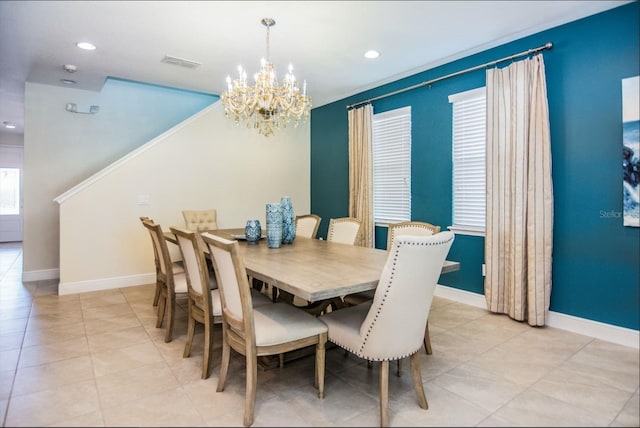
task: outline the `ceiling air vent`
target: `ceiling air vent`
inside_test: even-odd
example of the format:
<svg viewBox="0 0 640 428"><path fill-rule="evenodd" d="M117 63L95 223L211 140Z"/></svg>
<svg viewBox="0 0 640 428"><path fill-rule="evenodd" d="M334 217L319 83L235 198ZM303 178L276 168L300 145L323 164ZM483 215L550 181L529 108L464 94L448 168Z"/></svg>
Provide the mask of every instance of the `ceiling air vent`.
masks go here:
<svg viewBox="0 0 640 428"><path fill-rule="evenodd" d="M188 60L181 58L168 55L165 55L161 62L172 64L192 69L196 68L201 65L201 63L194 61Z"/></svg>

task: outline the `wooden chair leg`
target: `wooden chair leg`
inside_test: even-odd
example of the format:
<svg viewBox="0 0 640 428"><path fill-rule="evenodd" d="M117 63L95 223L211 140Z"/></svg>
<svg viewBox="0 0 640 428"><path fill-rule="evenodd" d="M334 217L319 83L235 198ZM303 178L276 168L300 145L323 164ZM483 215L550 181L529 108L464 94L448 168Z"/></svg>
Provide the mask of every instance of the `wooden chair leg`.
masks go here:
<svg viewBox="0 0 640 428"><path fill-rule="evenodd" d="M422 382L420 367L420 359L419 354L420 353L416 352L410 356L411 366L411 372L413 381L414 389L415 389L420 407L424 409L428 409L428 403L424 392L424 388Z"/></svg>
<svg viewBox="0 0 640 428"><path fill-rule="evenodd" d="M389 427L389 404L388 389L389 361L387 360L385 361L381 361L380 368L380 377L379 381L380 395L380 422L382 427Z"/></svg>
<svg viewBox="0 0 640 428"><path fill-rule="evenodd" d="M323 342L322 338L316 346L316 374L315 385L318 390L318 396L320 399L324 398L324 390L325 368L326 337Z"/></svg>
<svg viewBox="0 0 640 428"><path fill-rule="evenodd" d="M426 352L426 354L431 355L432 353L432 348L430 340L429 330L429 326L428 321L427 321L425 329L424 338L424 344Z"/></svg>
<svg viewBox="0 0 640 428"><path fill-rule="evenodd" d="M246 358L246 388L245 405L244 426L248 427L252 425L254 418L255 399L257 383L257 359L255 353L253 356L247 355Z"/></svg>
<svg viewBox="0 0 640 428"><path fill-rule="evenodd" d="M211 352L213 335L212 326L210 322L208 324L206 321L204 325L205 329L204 345L203 364L201 379L207 379L209 376L209 370L211 359Z"/></svg>
<svg viewBox="0 0 640 428"><path fill-rule="evenodd" d="M173 331L175 322L175 318L176 306L175 298L168 297L167 300L168 300L166 304L167 308L167 322L164 341L168 343L172 341Z"/></svg>
<svg viewBox="0 0 640 428"><path fill-rule="evenodd" d="M183 354L183 358L189 358L192 347L193 340L195 332L195 320L191 314L192 308L191 309L192 304L191 299L188 304L189 305L188 328L188 333L187 340Z"/></svg>
<svg viewBox="0 0 640 428"><path fill-rule="evenodd" d="M226 327L223 323L223 339L221 361L217 387L216 391L219 392L223 391L224 389L226 378L228 372L228 368L230 360L230 346L227 341L226 336Z"/></svg>
<svg viewBox="0 0 640 428"><path fill-rule="evenodd" d="M158 282L156 282L155 294L154 295L153 306L155 307L158 305L159 299L161 292L161 284Z"/></svg>
<svg viewBox="0 0 640 428"><path fill-rule="evenodd" d="M157 309L157 315L156 328L160 328L162 325L164 318L166 310L166 297L161 295L159 301Z"/></svg>

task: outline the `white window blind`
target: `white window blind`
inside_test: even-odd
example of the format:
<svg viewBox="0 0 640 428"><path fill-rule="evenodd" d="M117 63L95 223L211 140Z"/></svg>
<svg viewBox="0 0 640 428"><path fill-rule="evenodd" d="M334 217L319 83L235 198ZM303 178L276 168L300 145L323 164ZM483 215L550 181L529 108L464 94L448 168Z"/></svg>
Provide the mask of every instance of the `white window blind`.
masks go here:
<svg viewBox="0 0 640 428"><path fill-rule="evenodd" d="M484 234L486 209L485 159L486 147L486 91L483 87L449 96L449 101L453 107L453 154L453 224L450 229L458 232L472 234Z"/></svg>
<svg viewBox="0 0 640 428"><path fill-rule="evenodd" d="M378 224L385 224L411 220L411 216L411 106L402 108L373 115L373 191L374 221Z"/></svg>

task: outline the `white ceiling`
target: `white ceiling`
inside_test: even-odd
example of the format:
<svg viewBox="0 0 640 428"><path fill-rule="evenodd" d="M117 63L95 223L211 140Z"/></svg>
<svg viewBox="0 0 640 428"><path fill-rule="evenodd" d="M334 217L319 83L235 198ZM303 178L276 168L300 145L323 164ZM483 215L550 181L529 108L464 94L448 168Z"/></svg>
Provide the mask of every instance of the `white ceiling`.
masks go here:
<svg viewBox="0 0 640 428"><path fill-rule="evenodd" d="M314 108L359 92L546 29L625 4L629 1L271 1L2 1L0 5L0 123L6 121L16 124L15 133L24 133L24 81L64 86L59 79L68 78L78 81L74 88L99 91L108 76L220 95L224 88L226 75L235 73L241 63L251 76L257 70L261 59L266 53L266 28L259 23L264 16L276 19L270 38L271 59L282 78L290 62L298 79L306 79ZM197 69L190 69L160 62L166 54L202 63ZM79 50L74 43L85 40L94 43L98 48L91 52ZM374 48L382 54L377 60L364 60L364 51ZM79 71L70 75L63 68L64 63L76 65Z"/></svg>

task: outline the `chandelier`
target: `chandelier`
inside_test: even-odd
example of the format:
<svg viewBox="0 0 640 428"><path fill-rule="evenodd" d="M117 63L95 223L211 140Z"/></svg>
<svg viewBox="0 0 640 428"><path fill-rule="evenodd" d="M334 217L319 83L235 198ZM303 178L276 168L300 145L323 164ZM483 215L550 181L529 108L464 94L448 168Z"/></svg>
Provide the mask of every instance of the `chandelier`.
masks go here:
<svg viewBox="0 0 640 428"><path fill-rule="evenodd" d="M303 83L302 91L298 88L298 83L293 73L293 66L289 65L288 72L285 76L282 85L279 85L274 67L269 58L269 29L276 24L272 18L264 18L260 22L267 27L266 46L266 57L261 60L260 71L254 75L255 84L252 86L247 84L247 73L240 65L238 69L238 78L232 81L229 75L226 80L228 90L223 92L221 97L225 112L225 116L233 119L236 125L243 121L247 121L247 127L257 128L260 135L271 136L280 127L284 128L290 123L297 125L308 118L311 105L311 99L307 94L306 79Z"/></svg>

